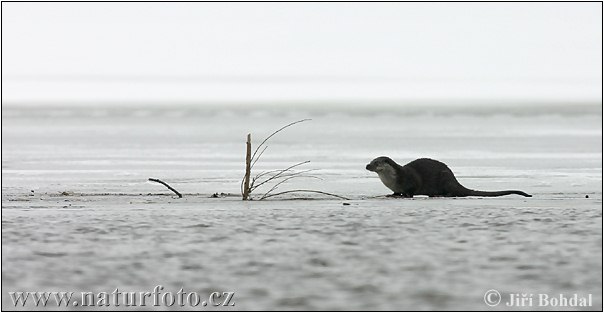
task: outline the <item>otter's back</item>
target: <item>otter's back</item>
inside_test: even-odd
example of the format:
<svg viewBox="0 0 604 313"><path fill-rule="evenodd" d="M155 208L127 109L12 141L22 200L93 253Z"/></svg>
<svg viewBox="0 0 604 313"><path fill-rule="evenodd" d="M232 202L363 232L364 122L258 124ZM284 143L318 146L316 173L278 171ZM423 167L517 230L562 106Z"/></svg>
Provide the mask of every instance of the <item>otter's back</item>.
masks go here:
<svg viewBox="0 0 604 313"><path fill-rule="evenodd" d="M427 158L420 158L422 159L417 159L404 166L413 169L419 176L421 180L421 185L416 194L438 195L444 192L443 188L442 179L449 174L453 177L453 174L447 165L439 161Z"/></svg>

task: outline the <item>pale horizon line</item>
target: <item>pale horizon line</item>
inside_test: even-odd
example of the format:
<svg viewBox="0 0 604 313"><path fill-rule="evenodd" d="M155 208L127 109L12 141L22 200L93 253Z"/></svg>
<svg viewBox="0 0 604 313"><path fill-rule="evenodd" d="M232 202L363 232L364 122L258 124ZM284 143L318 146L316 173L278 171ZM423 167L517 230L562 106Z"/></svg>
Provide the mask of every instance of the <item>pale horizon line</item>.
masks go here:
<svg viewBox="0 0 604 313"><path fill-rule="evenodd" d="M513 108L523 107L536 108L597 108L602 111L603 101L565 100L532 100L486 99L453 99L449 100L435 99L431 100L423 99L412 99L372 100L368 99L318 100L254 100L250 101L222 100L211 101L205 100L177 100L173 101L165 100L104 100L100 101L90 100L79 101L75 100L67 100L37 101L21 100L1 101L2 109L25 107L31 108L42 107L68 108L73 107L125 107L132 108L143 107L156 108L160 107L211 108L223 107L230 108L281 108L285 109L292 108L332 108L336 109L343 108L398 108L402 109L435 108Z"/></svg>
<svg viewBox="0 0 604 313"><path fill-rule="evenodd" d="M129 74L121 75L86 74L68 74L18 75L8 75L2 74L2 81L29 82L133 82L183 82L192 81L205 82L236 83L240 82L257 83L333 82L427 82L480 82L484 83L503 82L515 82L556 83L602 83L602 77L531 77L527 76L523 77L462 77L442 76L438 77L418 76L356 75L133 75Z"/></svg>

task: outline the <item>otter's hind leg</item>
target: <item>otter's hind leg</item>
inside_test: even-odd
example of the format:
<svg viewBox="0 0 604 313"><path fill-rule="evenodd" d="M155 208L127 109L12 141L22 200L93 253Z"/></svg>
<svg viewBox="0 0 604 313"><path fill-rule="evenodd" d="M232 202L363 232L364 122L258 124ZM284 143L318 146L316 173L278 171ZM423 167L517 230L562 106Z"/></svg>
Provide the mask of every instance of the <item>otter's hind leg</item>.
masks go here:
<svg viewBox="0 0 604 313"><path fill-rule="evenodd" d="M440 174L439 187L441 196L448 197L455 197L464 196L459 192L462 187L459 183L450 169L442 170Z"/></svg>
<svg viewBox="0 0 604 313"><path fill-rule="evenodd" d="M396 193L395 191L395 193L388 195L385 196L388 197L392 197L394 198L403 197L403 194L401 193Z"/></svg>

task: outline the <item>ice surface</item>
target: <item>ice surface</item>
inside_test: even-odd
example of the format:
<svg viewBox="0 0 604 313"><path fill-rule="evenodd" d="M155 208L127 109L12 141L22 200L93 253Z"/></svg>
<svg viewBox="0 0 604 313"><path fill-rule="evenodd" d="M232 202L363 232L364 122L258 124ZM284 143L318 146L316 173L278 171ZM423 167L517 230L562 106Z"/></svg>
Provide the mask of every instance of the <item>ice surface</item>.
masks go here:
<svg viewBox="0 0 604 313"><path fill-rule="evenodd" d="M481 113L440 114L399 112L287 110L225 110L185 107L98 109L3 108L2 129L2 309L15 309L6 291L148 291L161 284L167 291L233 291L238 310L489 310L482 297L489 288L505 293L594 294L594 310L602 309L602 119L595 113L540 112L531 114ZM450 199L393 199L381 197L389 192L374 174L363 169L367 162L383 154L403 164L419 157L431 157L447 163L465 187L483 190L519 189L535 195L531 198L518 197ZM255 171L283 168L301 161L312 161L300 169L313 169L321 179L295 179L278 190L313 189L342 195L352 200L346 201L319 195L296 194L267 201L240 202L237 197L209 198L214 192L238 194L243 170L246 133L251 133L255 144L280 126L304 118L313 118L275 136ZM162 178L186 196L176 200L162 185L147 182L147 177ZM316 200L288 200L300 196Z"/></svg>

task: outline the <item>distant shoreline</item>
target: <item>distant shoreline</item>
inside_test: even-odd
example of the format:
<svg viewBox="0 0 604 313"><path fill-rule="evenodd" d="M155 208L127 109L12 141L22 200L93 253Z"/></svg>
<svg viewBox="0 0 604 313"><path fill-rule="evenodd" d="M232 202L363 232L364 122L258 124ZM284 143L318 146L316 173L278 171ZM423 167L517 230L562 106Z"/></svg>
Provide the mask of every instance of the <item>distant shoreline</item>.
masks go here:
<svg viewBox="0 0 604 313"><path fill-rule="evenodd" d="M496 115L500 114L509 115L590 115L597 114L602 115L602 102L589 102L501 101L486 100L482 101L461 101L457 100L447 103L440 101L379 101L375 102L367 101L300 101L262 102L205 102L201 101L181 102L57 102L2 102L2 111L30 111L45 112L61 110L83 111L88 110L121 111L151 110L156 111L172 111L176 109L191 111L215 112L220 111L245 112L268 111L274 113L282 113L300 111L312 113L342 113L379 115L384 114L427 115Z"/></svg>

